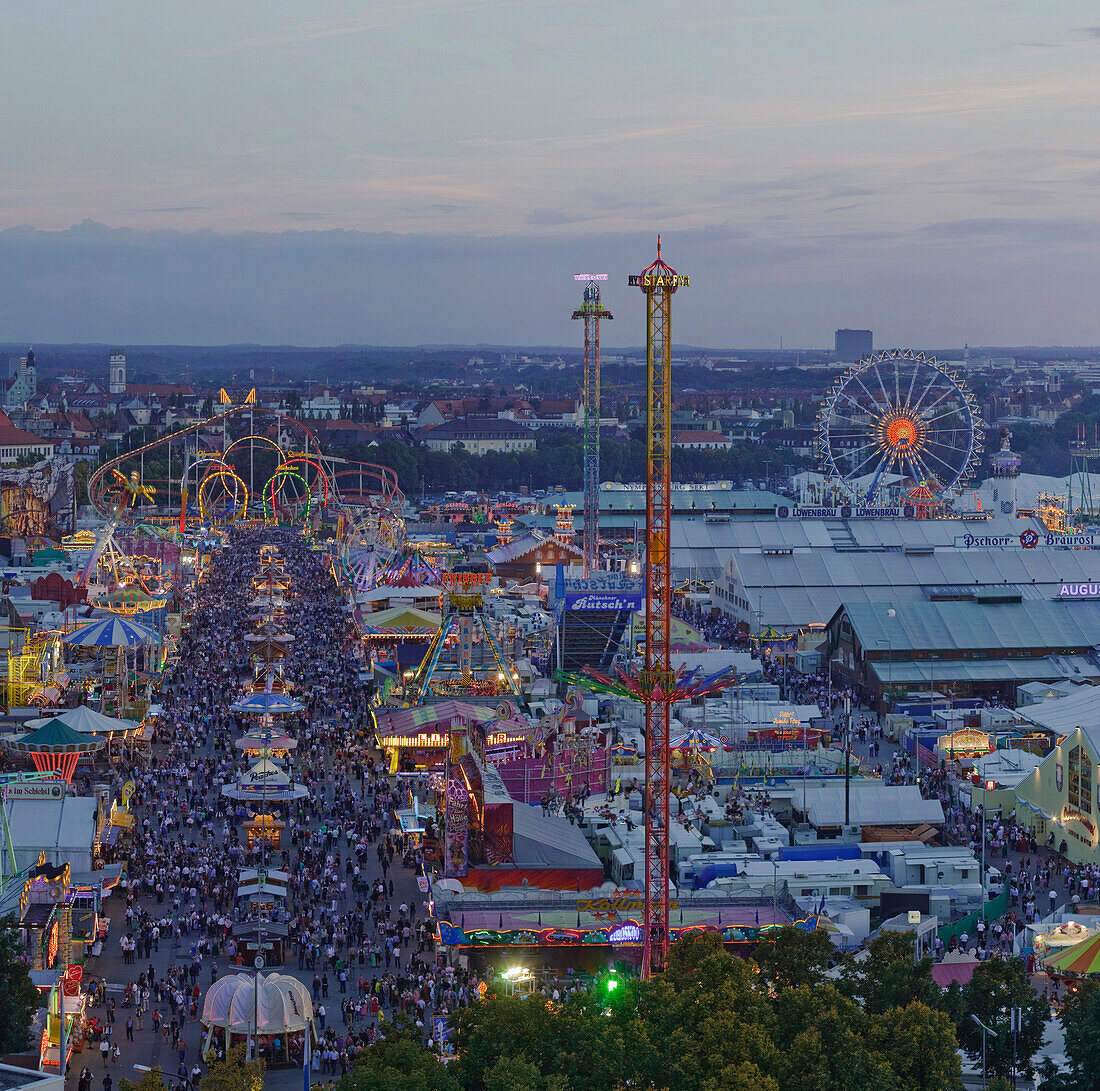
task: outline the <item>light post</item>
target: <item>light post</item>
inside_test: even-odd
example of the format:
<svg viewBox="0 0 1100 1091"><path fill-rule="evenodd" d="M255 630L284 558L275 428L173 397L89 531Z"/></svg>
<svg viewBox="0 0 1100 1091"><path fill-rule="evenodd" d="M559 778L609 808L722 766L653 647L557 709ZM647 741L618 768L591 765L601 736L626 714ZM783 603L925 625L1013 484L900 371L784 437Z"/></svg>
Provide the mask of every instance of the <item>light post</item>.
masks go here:
<svg viewBox="0 0 1100 1091"><path fill-rule="evenodd" d="M986 856L986 818L988 806L988 793L996 787L993 780L985 780L983 786L982 817L981 889L981 920L985 921L988 892Z"/></svg>
<svg viewBox="0 0 1100 1091"><path fill-rule="evenodd" d="M988 1082L986 1064L986 1036L991 1035L996 1039L997 1033L987 1026L979 1019L977 1015L972 1013L971 1018L981 1029L983 1033L982 1062L983 1085L988 1087Z"/></svg>
<svg viewBox="0 0 1100 1091"><path fill-rule="evenodd" d="M772 925L772 938L774 944L777 930L775 926L777 919L777 895L778 873L778 862L774 855L771 861L773 865L773 915L771 923Z"/></svg>

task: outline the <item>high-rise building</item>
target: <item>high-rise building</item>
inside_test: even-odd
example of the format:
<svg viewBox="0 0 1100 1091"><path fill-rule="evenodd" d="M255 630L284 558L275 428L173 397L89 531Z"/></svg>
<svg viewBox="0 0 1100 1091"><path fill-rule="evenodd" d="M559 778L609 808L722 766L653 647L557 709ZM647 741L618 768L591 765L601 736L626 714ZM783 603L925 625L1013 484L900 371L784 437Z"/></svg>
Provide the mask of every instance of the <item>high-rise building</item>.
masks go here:
<svg viewBox="0 0 1100 1091"><path fill-rule="evenodd" d="M835 357L837 362L848 363L855 362L873 352L873 336L871 330L857 329L836 329L835 334Z"/></svg>
<svg viewBox="0 0 1100 1091"><path fill-rule="evenodd" d="M126 394L126 358L123 350L113 350L110 356L109 369L109 394Z"/></svg>

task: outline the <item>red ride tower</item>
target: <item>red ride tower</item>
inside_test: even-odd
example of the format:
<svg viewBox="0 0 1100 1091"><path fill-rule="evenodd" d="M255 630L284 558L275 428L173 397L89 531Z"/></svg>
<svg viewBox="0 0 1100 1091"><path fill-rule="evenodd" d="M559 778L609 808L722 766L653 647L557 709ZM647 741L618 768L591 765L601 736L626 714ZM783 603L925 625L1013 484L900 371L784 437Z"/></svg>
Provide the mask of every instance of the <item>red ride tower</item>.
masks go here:
<svg viewBox="0 0 1100 1091"><path fill-rule="evenodd" d="M670 562L672 434L671 429L671 300L677 288L689 286L689 277L677 273L661 259L661 241L658 235L656 260L639 275L630 275L628 285L639 287L647 299L647 446L645 582L646 586L645 655L640 680L645 697L645 861L646 883L644 906L645 922L642 975L646 979L665 968L668 956L670 905L669 888L671 751L669 745L671 697L677 682L671 666L671 581Z"/></svg>

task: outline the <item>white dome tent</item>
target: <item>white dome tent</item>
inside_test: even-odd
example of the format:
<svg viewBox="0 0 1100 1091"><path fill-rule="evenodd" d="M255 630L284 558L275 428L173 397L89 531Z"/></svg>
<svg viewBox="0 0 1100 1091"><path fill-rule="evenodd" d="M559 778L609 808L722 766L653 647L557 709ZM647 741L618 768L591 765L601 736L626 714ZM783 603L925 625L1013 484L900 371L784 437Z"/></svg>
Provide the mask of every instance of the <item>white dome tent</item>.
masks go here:
<svg viewBox="0 0 1100 1091"><path fill-rule="evenodd" d="M306 1033L313 1030L313 1006L309 988L296 978L278 973L265 974L235 974L218 979L206 993L201 1020L206 1034L203 1046L203 1057L207 1055L216 1040L227 1048L242 1042L247 1044L254 1030L258 1030L260 1052L269 1063L290 1062L302 1063ZM259 1010L258 1029L256 1017L257 998Z"/></svg>

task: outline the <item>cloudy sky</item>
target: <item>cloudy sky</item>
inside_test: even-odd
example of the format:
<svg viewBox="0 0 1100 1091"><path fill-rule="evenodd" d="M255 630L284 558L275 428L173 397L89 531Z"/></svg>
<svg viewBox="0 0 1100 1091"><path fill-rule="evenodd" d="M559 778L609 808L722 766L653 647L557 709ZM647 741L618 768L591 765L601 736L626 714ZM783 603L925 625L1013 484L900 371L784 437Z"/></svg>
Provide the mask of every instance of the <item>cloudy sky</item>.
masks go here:
<svg viewBox="0 0 1100 1091"><path fill-rule="evenodd" d="M617 318L605 341L633 345L642 341L641 297L624 280L651 260L658 229L669 261L694 281L677 300L675 339L708 346L825 346L837 325L872 326L877 345L1100 344L1100 10L1094 0L508 0L191 0L186 4L125 0L8 5L0 54L0 340L214 343L576 343L574 271L609 272L605 299Z"/></svg>

